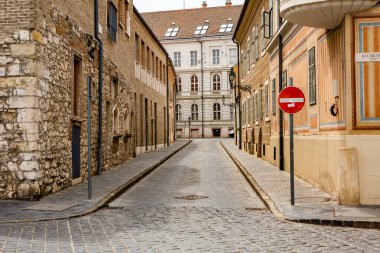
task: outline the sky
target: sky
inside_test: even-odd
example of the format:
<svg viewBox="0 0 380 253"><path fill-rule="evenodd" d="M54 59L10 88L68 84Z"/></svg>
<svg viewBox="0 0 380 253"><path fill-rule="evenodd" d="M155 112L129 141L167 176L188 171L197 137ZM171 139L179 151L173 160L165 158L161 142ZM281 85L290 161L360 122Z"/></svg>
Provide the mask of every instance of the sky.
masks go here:
<svg viewBox="0 0 380 253"><path fill-rule="evenodd" d="M204 0L134 0L133 2L135 6L141 13L146 12L160 11L167 10L175 10L184 8L184 1L185 3L186 9L193 8L200 8ZM206 0L208 7L217 6L224 6L226 0ZM243 4L245 0L232 0L233 5Z"/></svg>

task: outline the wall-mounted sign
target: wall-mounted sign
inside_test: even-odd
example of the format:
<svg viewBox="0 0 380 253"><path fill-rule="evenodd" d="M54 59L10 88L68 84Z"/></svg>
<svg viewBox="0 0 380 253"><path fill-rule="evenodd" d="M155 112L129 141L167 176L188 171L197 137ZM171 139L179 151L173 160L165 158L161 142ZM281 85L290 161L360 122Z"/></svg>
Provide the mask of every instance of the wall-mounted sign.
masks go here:
<svg viewBox="0 0 380 253"><path fill-rule="evenodd" d="M355 58L355 62L380 62L380 52L377 53L375 52L371 53L356 53Z"/></svg>

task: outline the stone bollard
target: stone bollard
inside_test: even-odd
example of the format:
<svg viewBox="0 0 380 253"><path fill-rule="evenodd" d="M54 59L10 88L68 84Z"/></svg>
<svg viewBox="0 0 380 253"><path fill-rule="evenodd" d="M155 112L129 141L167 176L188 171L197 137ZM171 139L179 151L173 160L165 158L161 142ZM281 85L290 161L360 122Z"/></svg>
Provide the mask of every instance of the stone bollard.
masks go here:
<svg viewBox="0 0 380 253"><path fill-rule="evenodd" d="M357 152L355 148L340 148L339 153L338 184L337 190L338 200L338 205L360 205L359 184L358 164L357 157Z"/></svg>

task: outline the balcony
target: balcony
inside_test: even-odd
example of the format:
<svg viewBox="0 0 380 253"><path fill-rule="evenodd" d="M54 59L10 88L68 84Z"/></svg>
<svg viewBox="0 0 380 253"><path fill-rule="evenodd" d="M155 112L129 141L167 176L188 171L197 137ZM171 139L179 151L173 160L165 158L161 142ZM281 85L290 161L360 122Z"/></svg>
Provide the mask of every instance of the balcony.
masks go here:
<svg viewBox="0 0 380 253"><path fill-rule="evenodd" d="M310 27L332 29L338 26L343 20L346 14L365 10L374 6L377 2L377 0L282 0L280 10L282 17L292 23Z"/></svg>

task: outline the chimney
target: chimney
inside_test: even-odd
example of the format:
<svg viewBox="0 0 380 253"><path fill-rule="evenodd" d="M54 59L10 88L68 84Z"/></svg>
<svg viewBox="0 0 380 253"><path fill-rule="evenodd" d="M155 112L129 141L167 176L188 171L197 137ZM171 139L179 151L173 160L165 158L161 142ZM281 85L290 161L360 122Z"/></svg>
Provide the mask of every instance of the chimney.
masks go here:
<svg viewBox="0 0 380 253"><path fill-rule="evenodd" d="M207 4L206 1L203 1L202 6L203 8L207 8Z"/></svg>
<svg viewBox="0 0 380 253"><path fill-rule="evenodd" d="M232 6L232 1L230 0L226 0L225 6Z"/></svg>

